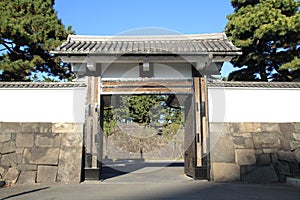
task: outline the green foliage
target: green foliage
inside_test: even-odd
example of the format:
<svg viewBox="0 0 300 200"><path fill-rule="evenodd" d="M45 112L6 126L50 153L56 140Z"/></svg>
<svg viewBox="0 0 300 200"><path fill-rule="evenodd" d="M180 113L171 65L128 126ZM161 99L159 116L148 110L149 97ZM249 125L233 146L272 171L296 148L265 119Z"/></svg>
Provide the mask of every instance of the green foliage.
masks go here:
<svg viewBox="0 0 300 200"><path fill-rule="evenodd" d="M182 109L177 109L166 106L167 95L132 95L130 96L121 96L120 105L117 107L112 107L112 106L104 108L104 134L107 136L111 135L113 132L117 122L122 123L138 123L146 127L151 127L160 129L164 129L163 134L165 135L177 132L182 122L183 114Z"/></svg>
<svg viewBox="0 0 300 200"><path fill-rule="evenodd" d="M300 24L299 1L291 0L231 0L232 5L235 9L234 13L228 16L229 21L226 27L226 33L229 38L234 44L242 49L243 55L236 57L232 60L233 65L241 69L230 74L228 80L247 81L259 80L262 81L295 81L300 80L300 55Z"/></svg>
<svg viewBox="0 0 300 200"><path fill-rule="evenodd" d="M74 33L69 26L67 31L61 21L57 18L57 14L53 8L54 4L54 0L1 0L0 5L0 68L2 75L0 72L0 81L30 81L30 76L34 73L44 72L49 76L53 76L59 79L67 79L71 77L70 67L68 64L62 63L60 59L53 56L49 52L53 48L61 44L67 37L69 33Z"/></svg>
<svg viewBox="0 0 300 200"><path fill-rule="evenodd" d="M116 124L116 120L114 116L114 111L112 107L108 107L106 108L105 108L103 116L104 126L103 124L104 128L103 126L104 135L107 137L112 134Z"/></svg>

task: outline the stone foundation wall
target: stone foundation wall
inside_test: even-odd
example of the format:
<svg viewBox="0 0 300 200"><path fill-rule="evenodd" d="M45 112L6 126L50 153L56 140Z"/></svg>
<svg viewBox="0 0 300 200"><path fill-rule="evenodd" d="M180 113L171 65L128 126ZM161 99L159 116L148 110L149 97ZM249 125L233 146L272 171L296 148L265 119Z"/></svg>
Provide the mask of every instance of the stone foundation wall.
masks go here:
<svg viewBox="0 0 300 200"><path fill-rule="evenodd" d="M23 184L46 183L64 182L65 183L80 182L81 175L82 139L83 128L82 124L66 123L16 123L0 122L0 172L7 184Z"/></svg>
<svg viewBox="0 0 300 200"><path fill-rule="evenodd" d="M210 123L211 173L212 180L217 181L240 181L252 183L284 182L287 176L295 177L300 175L300 123Z"/></svg>

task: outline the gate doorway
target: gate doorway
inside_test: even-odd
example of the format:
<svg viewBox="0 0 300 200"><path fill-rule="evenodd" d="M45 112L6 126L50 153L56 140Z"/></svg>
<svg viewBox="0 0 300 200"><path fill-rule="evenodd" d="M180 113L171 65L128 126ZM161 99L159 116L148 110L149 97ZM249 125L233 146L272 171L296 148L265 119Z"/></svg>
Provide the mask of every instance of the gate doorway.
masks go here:
<svg viewBox="0 0 300 200"><path fill-rule="evenodd" d="M149 173L165 168L172 167L173 172L179 173L173 175L184 177L183 173L188 176L195 179L208 179L208 170L206 158L204 158L203 144L206 144L205 135L203 138L203 127L202 115L205 115L205 106L201 97L201 78L194 78L193 80L175 81L155 80L157 81L126 81L122 82L114 80L102 80L101 82L99 122L101 133L99 137L98 162L98 172L90 173L92 168L86 168L85 173L85 179L98 179L107 180L119 176L131 173Z"/></svg>

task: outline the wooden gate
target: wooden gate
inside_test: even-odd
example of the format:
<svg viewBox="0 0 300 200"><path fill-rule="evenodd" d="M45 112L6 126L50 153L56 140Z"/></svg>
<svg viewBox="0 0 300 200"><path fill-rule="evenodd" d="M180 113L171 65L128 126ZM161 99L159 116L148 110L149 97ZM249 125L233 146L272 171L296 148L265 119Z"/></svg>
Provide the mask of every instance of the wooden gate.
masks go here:
<svg viewBox="0 0 300 200"><path fill-rule="evenodd" d="M185 114L186 118L185 127L185 143L184 168L185 174L196 179L209 179L209 172L208 168L209 158L207 149L208 147L208 119L207 98L206 83L205 78L194 77L193 84L194 93L193 94L186 103L186 107Z"/></svg>

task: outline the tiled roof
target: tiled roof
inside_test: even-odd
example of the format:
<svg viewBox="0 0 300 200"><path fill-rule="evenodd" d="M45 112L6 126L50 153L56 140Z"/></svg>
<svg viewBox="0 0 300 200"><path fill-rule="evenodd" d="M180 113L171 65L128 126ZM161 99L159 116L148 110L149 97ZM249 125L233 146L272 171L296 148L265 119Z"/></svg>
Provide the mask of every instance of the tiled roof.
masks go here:
<svg viewBox="0 0 300 200"><path fill-rule="evenodd" d="M125 53L134 54L191 54L212 53L224 55L235 55L240 54L240 49L236 47L229 41L224 33L215 33L213 34L181 35L156 35L148 36L150 35L140 36L91 36L73 35L69 35L67 42L64 43L53 51L51 52L58 55L67 54L127 54Z"/></svg>
<svg viewBox="0 0 300 200"><path fill-rule="evenodd" d="M83 83L71 82L0 82L0 88L76 88L85 87L87 86Z"/></svg>
<svg viewBox="0 0 300 200"><path fill-rule="evenodd" d="M224 87L241 88L300 88L300 82L243 82L225 81L218 81L216 82L211 82L207 84L209 88L210 87Z"/></svg>

